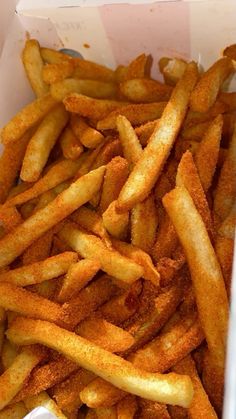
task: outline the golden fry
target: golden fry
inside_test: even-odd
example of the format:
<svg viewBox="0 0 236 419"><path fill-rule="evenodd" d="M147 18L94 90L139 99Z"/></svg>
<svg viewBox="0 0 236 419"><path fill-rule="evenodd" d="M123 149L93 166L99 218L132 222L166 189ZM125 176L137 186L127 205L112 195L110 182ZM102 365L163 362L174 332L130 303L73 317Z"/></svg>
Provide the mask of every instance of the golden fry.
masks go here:
<svg viewBox="0 0 236 419"><path fill-rule="evenodd" d="M125 79L128 80L136 78L144 78L148 76L148 64L149 56L143 53L130 62L127 68L126 74L125 75Z"/></svg>
<svg viewBox="0 0 236 419"><path fill-rule="evenodd" d="M117 89L116 85L112 83L102 81L94 80L69 78L58 82L51 84L50 89L51 96L58 101L63 101L68 94L76 93L88 96L93 98L100 99L111 99L115 98Z"/></svg>
<svg viewBox="0 0 236 419"><path fill-rule="evenodd" d="M129 164L130 169L132 169L135 164L139 160L142 155L142 147L132 126L127 118L123 115L119 115L117 118L116 122L120 140L122 147L124 156L128 162Z"/></svg>
<svg viewBox="0 0 236 419"><path fill-rule="evenodd" d="M159 82L155 80L142 78L133 78L135 79L130 79L121 83L119 87L122 94L130 101L136 103L146 103L164 101L168 100L171 94L172 88Z"/></svg>
<svg viewBox="0 0 236 419"><path fill-rule="evenodd" d="M21 403L10 404L12 405L8 406L2 410L0 412L0 419L13 419L11 418L17 419L21 419L27 415L28 411L25 406L24 403L20 402Z"/></svg>
<svg viewBox="0 0 236 419"><path fill-rule="evenodd" d="M116 201L113 201L102 215L103 223L104 226L109 234L113 237L120 239L125 239L127 236L128 232L129 218L129 214L128 212L124 213L118 213L116 209Z"/></svg>
<svg viewBox="0 0 236 419"><path fill-rule="evenodd" d="M66 419L66 417L59 408L52 398L50 398L48 394L45 392L41 392L40 394L27 398L23 401L26 406L30 411L39 406L45 407L45 408L59 419Z"/></svg>
<svg viewBox="0 0 236 419"><path fill-rule="evenodd" d="M164 57L159 60L159 69L161 73L162 73L166 84L171 86L175 86L178 81L180 80L183 75L185 71L187 66L187 62L185 60L178 58L170 58Z"/></svg>
<svg viewBox="0 0 236 419"><path fill-rule="evenodd" d="M86 121L81 117L77 115L72 115L71 118L71 127L74 133L79 140L84 146L88 148L92 148L92 149L97 147L102 143L104 142L104 138L103 134L88 125Z"/></svg>
<svg viewBox="0 0 236 419"><path fill-rule="evenodd" d="M234 60L236 60L236 44L233 44L229 46L224 49L223 54L225 56L230 58Z"/></svg>
<svg viewBox="0 0 236 419"><path fill-rule="evenodd" d="M48 85L50 85L54 83L59 82L64 79L69 77L73 75L74 69L74 64L73 60L64 60L63 62L51 64L47 64L43 67L42 72L42 77L44 82Z"/></svg>
<svg viewBox="0 0 236 419"><path fill-rule="evenodd" d="M116 109L120 108L126 104L126 103L113 100L103 99L97 99L93 98L80 94L72 93L67 95L63 101L67 111L80 114L81 116L91 118L97 120L99 120L106 117L108 114Z"/></svg>
<svg viewBox="0 0 236 419"><path fill-rule="evenodd" d="M126 396L121 402L118 403L116 407L117 409L117 419L133 419L135 414L138 409L138 405L137 400L134 396L130 395Z"/></svg>
<svg viewBox="0 0 236 419"><path fill-rule="evenodd" d="M26 40L25 46L22 53L22 59L27 77L34 92L37 97L41 97L48 93L48 87L45 83L42 76L43 68L43 62L40 51L40 46L37 40L33 39L28 39L30 40Z"/></svg>
<svg viewBox="0 0 236 419"><path fill-rule="evenodd" d="M81 144L78 140L73 132L70 127L66 127L60 137L60 145L62 150L63 156L67 159L75 160L80 156L83 151L83 148Z"/></svg>
<svg viewBox="0 0 236 419"><path fill-rule="evenodd" d="M137 134L139 141L140 142L142 146L146 146L148 142L148 141L152 134L156 126L159 119L158 119L151 121L147 122L142 125L141 125L136 128L135 129L135 133Z"/></svg>

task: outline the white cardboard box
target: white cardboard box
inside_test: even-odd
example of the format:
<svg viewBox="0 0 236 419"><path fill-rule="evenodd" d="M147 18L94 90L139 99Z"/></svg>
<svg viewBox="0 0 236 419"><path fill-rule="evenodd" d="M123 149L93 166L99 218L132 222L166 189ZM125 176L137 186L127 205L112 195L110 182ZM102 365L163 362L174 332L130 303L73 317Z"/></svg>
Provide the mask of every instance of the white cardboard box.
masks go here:
<svg viewBox="0 0 236 419"><path fill-rule="evenodd" d="M114 68L118 63L126 64L137 55L142 52L151 53L154 59L154 75L158 77L157 68L157 61L159 57L164 55L195 59L205 67L209 66L218 56L225 46L236 42L236 0L163 0L155 2L150 0L118 0L114 1L84 0L0 0L0 7L1 24L0 29L0 128L24 105L31 100L33 96L25 76L20 56L27 32L38 39L42 45L57 48L67 47L77 50L86 58L110 66ZM236 419L236 375L235 371L236 355L236 322L236 266L234 272L233 302L231 308L231 315L228 352L224 414L224 419ZM31 414L30 418L40 417ZM90 48L86 48L84 44L89 44ZM40 416L41 419L46 419L46 416Z"/></svg>

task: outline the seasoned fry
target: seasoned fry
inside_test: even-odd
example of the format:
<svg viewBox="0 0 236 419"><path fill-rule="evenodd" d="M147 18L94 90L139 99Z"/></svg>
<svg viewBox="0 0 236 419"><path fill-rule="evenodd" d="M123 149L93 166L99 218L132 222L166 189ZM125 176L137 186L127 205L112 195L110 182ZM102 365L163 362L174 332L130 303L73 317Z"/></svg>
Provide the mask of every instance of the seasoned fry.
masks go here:
<svg viewBox="0 0 236 419"><path fill-rule="evenodd" d="M43 70L43 66L44 66L40 51L40 46L37 40L33 39L28 39L30 40L26 40L25 46L22 53L22 59L25 69L26 74L33 90L36 95L36 97L40 97L48 93L48 86L44 82L42 75Z"/></svg>
<svg viewBox="0 0 236 419"><path fill-rule="evenodd" d="M142 267L131 260L123 256L114 250L107 248L99 238L93 235L87 233L74 227L74 225L69 223L59 232L59 237L64 240L83 257L86 258L96 259L100 262L102 270L120 280L131 284L142 276L143 272Z"/></svg>
<svg viewBox="0 0 236 419"><path fill-rule="evenodd" d="M148 64L149 56L143 53L130 62L127 68L126 74L125 75L125 79L128 80L136 78L143 78L148 76Z"/></svg>
<svg viewBox="0 0 236 419"><path fill-rule="evenodd" d="M142 154L142 147L132 126L127 118L123 115L119 115L117 118L116 122L120 140L122 147L124 156L128 162L129 164L130 169L132 169L135 164L140 158Z"/></svg>
<svg viewBox="0 0 236 419"><path fill-rule="evenodd" d="M135 128L135 133L137 134L139 141L140 142L142 146L146 146L148 142L148 141L152 134L156 126L159 119L154 119L153 121L147 122Z"/></svg>
<svg viewBox="0 0 236 419"><path fill-rule="evenodd" d="M63 156L67 159L75 160L80 156L83 151L83 148L81 144L78 140L73 132L70 127L66 127L60 137L60 145L62 150Z"/></svg>
<svg viewBox="0 0 236 419"><path fill-rule="evenodd" d="M100 132L93 128L89 126L85 120L77 115L72 115L71 118L71 127L74 133L79 140L85 147L90 148L95 148L104 142L104 137Z"/></svg>
<svg viewBox="0 0 236 419"><path fill-rule="evenodd" d="M119 239L125 239L127 236L128 232L129 218L129 214L128 212L124 213L118 213L116 209L116 202L118 201L113 201L102 215L103 223L103 224L107 231L111 236L116 238Z"/></svg>
<svg viewBox="0 0 236 419"><path fill-rule="evenodd" d="M104 118L111 112L116 109L120 108L126 104L125 102L119 102L114 100L102 99L97 99L86 96L81 94L76 93L72 93L67 95L63 101L67 111L80 114L81 116L91 118L97 120Z"/></svg>
<svg viewBox="0 0 236 419"><path fill-rule="evenodd" d="M192 90L197 80L198 73L197 68L195 63L189 63L183 77L176 86L166 107L159 123L155 129L147 146L144 150L142 156L136 164L127 181L122 189L118 199L118 210L123 211L130 209L136 204L144 200L148 195L157 180L160 173L178 133L182 122L186 114L189 98Z"/></svg>
<svg viewBox="0 0 236 419"><path fill-rule="evenodd" d="M99 64L86 60L81 59L79 58L75 58L74 60L76 67L74 74L74 77L76 77L80 79L89 79L107 82L111 82L115 81L115 75L114 71L109 68Z"/></svg>
<svg viewBox="0 0 236 419"><path fill-rule="evenodd" d="M224 49L223 54L225 56L230 58L234 60L236 60L236 44L233 44L229 46Z"/></svg>
<svg viewBox="0 0 236 419"><path fill-rule="evenodd" d="M185 71L187 66L187 62L185 60L178 58L168 58L164 57L159 60L159 69L161 73L162 73L166 84L171 86L175 86L178 81L180 80L183 75Z"/></svg>
<svg viewBox="0 0 236 419"><path fill-rule="evenodd" d="M0 224L4 231L4 233L7 233L11 231L18 225L22 222L23 222L23 220L20 214L14 206L13 206L11 207L10 207L6 210L5 211L3 207L0 211Z"/></svg>
<svg viewBox="0 0 236 419"><path fill-rule="evenodd" d="M47 48L43 47L40 48L41 55L43 59L46 63L54 64L57 63L61 63L65 61L71 60L71 57L68 55L54 49Z"/></svg>
<svg viewBox="0 0 236 419"><path fill-rule="evenodd" d="M40 394L27 398L24 401L25 406L26 404L27 409L32 410L37 407L40 406L44 407L48 410L59 419L66 419L66 417L62 412L54 401L49 396L46 392L41 392Z"/></svg>
<svg viewBox="0 0 236 419"><path fill-rule="evenodd" d="M8 369L11 366L15 359L18 354L18 347L5 338L2 346L1 355L1 360L2 366L4 371ZM5 332L5 327L4 329L4 334Z"/></svg>
<svg viewBox="0 0 236 419"><path fill-rule="evenodd" d="M157 234L156 241L152 250L152 256L157 263L162 257L171 257L171 256L173 252L176 248L178 243L178 237L174 228L173 224L167 214L165 214L163 219L161 221Z"/></svg>
<svg viewBox="0 0 236 419"><path fill-rule="evenodd" d="M131 212L131 243L136 246L143 250L147 253L151 254L150 253L155 241L158 222L156 207L153 194L152 194L142 202L135 205Z"/></svg>
<svg viewBox="0 0 236 419"><path fill-rule="evenodd" d="M192 401L193 393L191 380L186 376L180 376L176 374L167 374L163 375L157 374L154 375L135 368L127 361L102 349L86 340L53 324L37 320L18 318L12 324L7 333L8 338L14 342L22 345L38 342L64 353L71 359L90 371L91 371L115 385L124 390L128 390L134 394L143 396L148 399L165 403L176 404L184 407L188 407ZM82 395L83 391L79 394L83 402Z"/></svg>
<svg viewBox="0 0 236 419"><path fill-rule="evenodd" d="M20 175L23 180L28 182L32 182L37 181L47 161L49 155L60 133L65 126L68 120L68 116L63 106L59 105L45 117L41 123L33 136L30 140L28 144L24 158Z"/></svg>
<svg viewBox="0 0 236 419"><path fill-rule="evenodd" d="M192 125L184 127L181 133L182 138L185 140L200 141L198 142L202 141L204 135L207 130L208 129L211 122L212 121L206 121L202 122Z"/></svg>
<svg viewBox="0 0 236 419"><path fill-rule="evenodd" d="M112 407L108 408L101 408L95 409L96 415L98 419L117 419L117 416L116 407Z"/></svg>
<svg viewBox="0 0 236 419"><path fill-rule="evenodd" d="M44 117L45 117L50 110L56 105L57 101L50 96L50 95L46 95L40 98L39 98L27 105L14 116L1 131L1 140L4 145L8 144L13 143L21 138L26 132L30 128L34 126Z"/></svg>
<svg viewBox="0 0 236 419"><path fill-rule="evenodd" d="M28 412L24 404L25 403L14 403L16 404L12 404L9 406L0 411L0 419L13 419L11 418L17 419L21 419L26 416Z"/></svg>
<svg viewBox="0 0 236 419"><path fill-rule="evenodd" d="M131 395L125 397L122 401L118 403L116 407L117 409L117 419L133 419L138 407L137 401L135 397Z"/></svg>
<svg viewBox="0 0 236 419"><path fill-rule="evenodd" d="M89 200L98 189L99 191L104 173L104 167L101 167L80 178L67 189L56 197L55 200L40 210L29 218L23 223L15 228L14 232L10 233L0 241L1 249L0 262L0 266L4 266L10 263L18 256L34 241L56 224L69 215L79 207Z"/></svg>
<svg viewBox="0 0 236 419"><path fill-rule="evenodd" d="M142 419L148 418L151 419L170 419L171 416L169 415L168 410L166 405L157 403L158 402L154 402L141 398L139 400L139 405L141 409L139 418ZM168 406L168 408L172 407L185 410L184 409L180 407L172 406ZM173 419L181 419L177 417L176 417Z"/></svg>
<svg viewBox="0 0 236 419"><path fill-rule="evenodd" d="M51 229L45 233L37 239L24 251L22 257L23 265L27 265L40 261L44 260L50 256L50 253L53 239L54 231L55 230Z"/></svg>
<svg viewBox="0 0 236 419"><path fill-rule="evenodd" d="M223 370L225 358L225 343L227 330L228 312L228 302L223 277L213 248L210 241L204 224L189 194L185 188L178 187L163 197L163 203L166 210L171 218L185 252L191 273L192 280L194 285L198 309L201 322L207 341L209 349L215 360L216 365ZM204 249L198 244L204 242ZM204 284L200 279L204 274Z"/></svg>
<svg viewBox="0 0 236 419"><path fill-rule="evenodd" d="M63 101L68 94L76 93L88 96L97 99L111 99L115 98L117 89L116 85L112 83L103 81L93 80L84 79L84 80L73 78L70 78L51 84L50 89L51 96L58 101Z"/></svg>
<svg viewBox="0 0 236 419"><path fill-rule="evenodd" d="M97 124L97 130L103 130L116 129L116 124L117 116L122 115L128 119L132 125L138 125L160 118L166 106L167 102L153 102L155 103L141 104L134 104L124 105L117 110L112 111L106 116L104 116L104 119L99 120Z"/></svg>
<svg viewBox="0 0 236 419"><path fill-rule="evenodd" d="M130 101L136 103L146 103L164 101L168 100L171 94L172 88L159 82L155 80L142 78L135 78L127 80L121 83L119 87L122 94Z"/></svg>
<svg viewBox="0 0 236 419"><path fill-rule="evenodd" d="M68 60L65 60L59 63L51 64L47 64L43 67L42 74L43 81L48 85L50 85L54 83L59 82L64 79L69 77L73 75L75 65L72 59Z"/></svg>
<svg viewBox="0 0 236 419"><path fill-rule="evenodd" d="M191 95L190 104L190 110L197 112L207 112L214 103L223 82L234 72L234 68L231 59L225 57L220 59L210 67L207 71L203 73L193 91Z"/></svg>

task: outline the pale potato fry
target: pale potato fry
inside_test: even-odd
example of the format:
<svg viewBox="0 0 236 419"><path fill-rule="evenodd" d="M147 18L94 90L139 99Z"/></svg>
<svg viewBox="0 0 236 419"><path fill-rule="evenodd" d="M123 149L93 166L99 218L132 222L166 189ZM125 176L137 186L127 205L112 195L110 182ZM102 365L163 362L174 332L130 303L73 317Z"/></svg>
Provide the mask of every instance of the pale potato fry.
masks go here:
<svg viewBox="0 0 236 419"><path fill-rule="evenodd" d="M192 62L188 65L183 77L176 86L166 107L159 123L155 129L147 146L144 150L140 159L136 164L127 181L122 189L118 199L118 210L123 211L130 209L137 203L142 201L147 197L158 178L175 140L177 136L186 113L190 95L193 88L197 80L198 73L196 64Z"/></svg>
<svg viewBox="0 0 236 419"><path fill-rule="evenodd" d="M128 119L132 125L138 125L160 118L166 106L167 102L153 102L155 103L141 104L132 104L124 105L117 110L112 111L106 116L104 116L104 119L99 120L97 124L97 130L105 130L116 129L116 124L117 116L122 115Z"/></svg>
<svg viewBox="0 0 236 419"><path fill-rule="evenodd" d="M45 408L59 419L66 419L66 417L59 408L52 398L50 398L48 394L45 392L41 392L41 393L35 396L29 397L24 400L24 403L26 406L30 411L37 407L41 406Z"/></svg>
<svg viewBox="0 0 236 419"><path fill-rule="evenodd" d="M1 357L1 361L3 368L4 371L8 369L11 366L15 359L18 354L18 347L5 338L2 346Z"/></svg>
<svg viewBox="0 0 236 419"><path fill-rule="evenodd" d="M126 238L128 233L129 219L129 214L128 212L124 213L118 213L116 209L116 201L113 201L102 215L103 223L103 224L107 231L111 236L116 238L119 239L124 239Z"/></svg>
<svg viewBox="0 0 236 419"><path fill-rule="evenodd" d="M199 314L202 326L205 334L209 349L213 356L216 364L222 369L224 368L226 339L228 316L228 302L223 277L213 248L209 238L204 224L189 194L185 188L178 187L163 197L163 204L174 225L185 252L194 286ZM204 274L204 284L199 280ZM204 248L198 245L204 242Z"/></svg>
<svg viewBox="0 0 236 419"><path fill-rule="evenodd" d="M78 258L76 253L72 252L67 252L54 256L53 256L40 262L37 262L33 264L20 267L0 274L0 282L8 282L20 286L26 286L37 283L54 278L56 278L66 273L72 264L76 263Z"/></svg>
<svg viewBox="0 0 236 419"><path fill-rule="evenodd" d="M49 64L47 64L43 67L42 72L42 76L43 80L46 85L50 85L54 83L60 82L60 81L72 76L75 67L74 62L71 58L70 60L65 60L59 63Z"/></svg>
<svg viewBox="0 0 236 419"><path fill-rule="evenodd" d="M0 409L2 409L9 404L9 403L17 393L23 386L25 381L28 377L33 368L43 359L45 355L45 351L40 347L32 346L34 347L24 348L21 352L15 359L13 363L0 377Z"/></svg>
<svg viewBox="0 0 236 419"><path fill-rule="evenodd" d="M66 96L63 102L67 111L74 113L77 113L84 117L93 118L91 119L99 120L106 117L109 113L127 104L127 103L114 100L102 99L97 99L86 96L81 94L75 93L71 93Z"/></svg>
<svg viewBox="0 0 236 419"><path fill-rule="evenodd" d="M21 170L20 176L24 181L31 182L37 181L48 159L50 153L52 149L55 144L58 137L62 130L65 126L68 120L68 115L63 106L64 105L58 105L45 117L37 129L35 133L28 143Z"/></svg>
<svg viewBox="0 0 236 419"><path fill-rule="evenodd" d="M121 83L119 87L121 93L130 101L136 103L146 103L164 101L168 100L171 94L172 88L159 82L155 80L142 78L141 79L137 78L133 78L128 80Z"/></svg>
<svg viewBox="0 0 236 419"><path fill-rule="evenodd" d="M127 68L126 74L125 75L125 79L128 80L136 78L144 78L148 76L148 64L149 56L143 53L130 62Z"/></svg>
<svg viewBox="0 0 236 419"><path fill-rule="evenodd" d="M117 87L115 84L108 82L93 80L84 79L84 80L73 78L70 78L51 84L50 89L51 96L58 101L63 101L67 95L74 93L85 95L93 98L100 99L114 99L116 95Z"/></svg>
<svg viewBox="0 0 236 419"><path fill-rule="evenodd" d="M217 163L219 155L221 136L222 135L223 119L221 115L219 115L210 123L208 128L205 133L197 149L194 157L196 165L203 188L206 193L211 186Z"/></svg>
<svg viewBox="0 0 236 419"><path fill-rule="evenodd" d="M130 395L126 396L121 402L118 403L116 407L117 409L117 419L133 419L135 414L138 409L138 405L137 400L134 396Z"/></svg>
<svg viewBox="0 0 236 419"><path fill-rule="evenodd" d="M228 57L234 60L236 60L236 44L233 44L229 46L224 49L223 54L223 55Z"/></svg>
<svg viewBox="0 0 236 419"><path fill-rule="evenodd" d="M75 160L80 156L83 151L83 148L81 144L78 140L77 138L70 127L66 127L60 137L60 145L62 150L63 156L67 159Z"/></svg>
<svg viewBox="0 0 236 419"><path fill-rule="evenodd" d="M180 79L183 75L187 67L187 63L185 60L178 58L168 58L164 57L159 60L159 69L161 73L162 73L166 84L171 86L175 86L176 84Z"/></svg>
<svg viewBox="0 0 236 419"><path fill-rule="evenodd" d="M157 214L156 207L153 194L152 194L142 202L139 203L134 206L131 212L131 243L136 246L148 253L149 255L154 244L156 237L156 232L158 224L158 219Z"/></svg>
<svg viewBox="0 0 236 419"><path fill-rule="evenodd" d="M209 418L210 419L218 419L214 409L211 404L206 393L199 377L197 371L195 364L191 356L189 355L176 364L172 369L174 372L182 374L188 374L191 378L193 383L194 389L194 394L192 402L188 409L188 415L190 419L198 418L201 419Z"/></svg>
<svg viewBox="0 0 236 419"><path fill-rule="evenodd" d="M79 140L85 147L94 149L102 143L104 142L104 138L103 134L88 125L88 123L81 117L77 115L72 114L71 119L71 127L74 133Z"/></svg>
<svg viewBox="0 0 236 419"><path fill-rule="evenodd" d="M96 259L100 262L102 270L120 280L131 284L142 276L143 272L142 267L131 260L123 256L116 251L106 247L102 240L95 236L77 228L72 224L68 224L59 232L59 237L64 240L83 257L86 258Z"/></svg>
<svg viewBox="0 0 236 419"><path fill-rule="evenodd" d="M4 127L1 132L1 140L4 145L8 144L13 143L21 138L26 132L30 128L34 126L46 116L49 111L58 103L58 102L49 95L42 96L44 97L39 98L27 105L18 112Z"/></svg>
<svg viewBox="0 0 236 419"><path fill-rule="evenodd" d="M66 331L55 325L44 321L19 318L11 324L7 334L8 338L14 342L22 345L39 342L56 350L62 352L72 360L78 363L83 367L122 389L127 390L133 394L140 395L148 399L165 403L176 404L184 407L188 407L192 401L193 393L191 380L187 376L174 374L151 374L138 369L134 368L131 363L115 355L108 352L73 333ZM83 402L82 395L83 391L79 394Z"/></svg>
<svg viewBox="0 0 236 419"><path fill-rule="evenodd" d="M152 134L156 126L159 119L155 119L152 121L150 121L143 124L135 128L135 131L142 146L146 146L148 142L148 141Z"/></svg>
<svg viewBox="0 0 236 419"><path fill-rule="evenodd" d="M27 77L34 92L36 97L40 97L48 93L48 86L44 82L42 75L43 67L44 66L40 51L40 46L37 40L33 39L28 39L30 40L26 40L25 46L22 53L22 59Z"/></svg>
<svg viewBox="0 0 236 419"><path fill-rule="evenodd" d="M68 55L59 51L57 51L54 49L47 48L43 47L40 48L42 59L47 63L52 64L61 63L65 61L71 60L71 57Z"/></svg>
<svg viewBox="0 0 236 419"><path fill-rule="evenodd" d="M117 118L116 122L118 133L119 131L119 136L123 151L124 156L128 162L129 164L130 170L133 170L132 169L135 164L140 158L142 155L142 147L132 126L127 118L123 115L119 115Z"/></svg>
<svg viewBox="0 0 236 419"><path fill-rule="evenodd" d="M12 404L9 406L0 411L0 419L13 419L11 418L17 419L21 419L25 417L27 415L28 411L25 406L24 403L20 402L18 403Z"/></svg>
<svg viewBox="0 0 236 419"><path fill-rule="evenodd" d="M92 280L101 267L99 262L95 260L85 259L76 262L70 266L66 275L63 280L62 286L57 296L57 301L62 302L67 301L73 297Z"/></svg>
<svg viewBox="0 0 236 419"><path fill-rule="evenodd" d="M220 59L216 62L205 72L201 76L191 95L190 104L190 110L197 112L207 112L214 103L221 87L223 83L234 71L234 67L230 58L225 57Z"/></svg>
<svg viewBox="0 0 236 419"><path fill-rule="evenodd" d="M0 241L1 249L0 266L5 266L13 261L18 256L34 241L56 224L69 215L89 200L100 188L104 173L105 167L101 167L80 178L76 181L67 189L56 197L55 200L40 210L14 229L14 232L10 233Z"/></svg>
<svg viewBox="0 0 236 419"><path fill-rule="evenodd" d="M76 58L72 60L74 60L76 68L75 67L74 77L81 79L89 79L107 82L114 82L115 80L115 75L114 71L107 67L100 64L96 63L86 60L78 58Z"/></svg>

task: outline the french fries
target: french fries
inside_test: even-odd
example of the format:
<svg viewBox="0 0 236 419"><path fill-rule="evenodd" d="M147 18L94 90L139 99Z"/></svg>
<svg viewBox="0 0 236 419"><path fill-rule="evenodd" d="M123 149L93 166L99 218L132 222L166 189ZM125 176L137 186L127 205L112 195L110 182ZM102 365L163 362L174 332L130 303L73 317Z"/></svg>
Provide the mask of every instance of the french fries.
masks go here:
<svg viewBox="0 0 236 419"><path fill-rule="evenodd" d="M119 115L116 120L117 128L122 146L124 156L128 162L129 164L130 169L132 169L135 163L138 161L142 154L142 147L132 126L128 119L123 115Z"/></svg>
<svg viewBox="0 0 236 419"><path fill-rule="evenodd" d="M63 101L67 95L74 93L83 94L81 95L89 96L96 99L107 99L105 98L111 99L115 98L117 89L115 84L107 82L92 80L82 79L68 78L61 81L51 84L50 89L51 96L57 101Z"/></svg>
<svg viewBox="0 0 236 419"><path fill-rule="evenodd" d="M173 86L177 85L176 84L183 75L185 71L187 66L187 62L182 59L178 58L173 58L173 59L165 57L162 57L159 61L159 69L162 74L167 85Z"/></svg>
<svg viewBox="0 0 236 419"><path fill-rule="evenodd" d="M42 76L43 68L43 61L40 50L40 46L37 40L33 39L26 40L25 46L23 50L22 56L22 60L25 68L26 74L33 90L35 93L36 97L41 97L48 93L48 86L44 81Z"/></svg>
<svg viewBox="0 0 236 419"><path fill-rule="evenodd" d="M71 120L71 126L74 133L82 144L86 147L89 148L95 148L104 142L104 136L100 132L93 128L88 125L84 119L75 115L72 115Z"/></svg>
<svg viewBox="0 0 236 419"><path fill-rule="evenodd" d="M172 89L170 87L159 82L151 79L140 78L132 78L120 84L120 91L126 98L132 102L137 103L147 103L152 102L165 101L169 99Z"/></svg>
<svg viewBox="0 0 236 419"><path fill-rule="evenodd" d="M24 401L24 403L29 410L33 410L35 408L39 406L45 407L48 410L59 419L66 419L66 417L62 412L54 401L49 396L46 392L43 392L39 394L38 395L27 398Z"/></svg>
<svg viewBox="0 0 236 419"><path fill-rule="evenodd" d="M78 140L73 132L70 127L67 127L63 132L60 137L60 144L64 157L68 159L75 160L80 156L83 151L83 148L81 144Z"/></svg>

